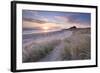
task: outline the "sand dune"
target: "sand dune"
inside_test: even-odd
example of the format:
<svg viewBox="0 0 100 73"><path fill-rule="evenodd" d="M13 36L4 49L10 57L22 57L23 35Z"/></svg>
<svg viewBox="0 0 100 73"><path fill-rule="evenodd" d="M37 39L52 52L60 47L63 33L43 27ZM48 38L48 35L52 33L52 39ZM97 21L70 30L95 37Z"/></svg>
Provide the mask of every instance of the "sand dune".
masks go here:
<svg viewBox="0 0 100 73"><path fill-rule="evenodd" d="M44 34L40 36L36 39L34 39L29 42L24 44L23 47L23 62L43 62L47 61L45 62L52 61L57 61L72 60L81 60L88 59L92 58L90 56L90 38L91 40L90 34L90 30L89 28L79 29L78 28L76 29L66 30L58 32L56 32L48 34Z"/></svg>

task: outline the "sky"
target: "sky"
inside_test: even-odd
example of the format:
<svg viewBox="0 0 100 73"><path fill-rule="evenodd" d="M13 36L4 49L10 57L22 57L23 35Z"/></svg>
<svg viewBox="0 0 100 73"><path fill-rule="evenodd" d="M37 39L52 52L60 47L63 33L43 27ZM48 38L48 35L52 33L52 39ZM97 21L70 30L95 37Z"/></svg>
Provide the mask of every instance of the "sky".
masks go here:
<svg viewBox="0 0 100 73"><path fill-rule="evenodd" d="M84 13L70 12L62 12L48 11L44 11L30 10L23 10L22 12L23 26L23 27L28 28L40 28L44 27L57 28L69 28L73 26L75 26L79 28L83 28L90 27L91 23L91 14L89 13Z"/></svg>

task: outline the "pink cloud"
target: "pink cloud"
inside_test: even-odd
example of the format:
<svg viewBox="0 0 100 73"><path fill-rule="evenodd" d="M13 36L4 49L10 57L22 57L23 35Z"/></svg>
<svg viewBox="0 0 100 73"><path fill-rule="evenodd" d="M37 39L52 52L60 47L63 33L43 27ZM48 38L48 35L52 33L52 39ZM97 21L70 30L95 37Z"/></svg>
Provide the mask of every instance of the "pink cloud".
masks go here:
<svg viewBox="0 0 100 73"><path fill-rule="evenodd" d="M56 19L66 21L64 22L68 22L69 21L68 17L62 16L55 16Z"/></svg>

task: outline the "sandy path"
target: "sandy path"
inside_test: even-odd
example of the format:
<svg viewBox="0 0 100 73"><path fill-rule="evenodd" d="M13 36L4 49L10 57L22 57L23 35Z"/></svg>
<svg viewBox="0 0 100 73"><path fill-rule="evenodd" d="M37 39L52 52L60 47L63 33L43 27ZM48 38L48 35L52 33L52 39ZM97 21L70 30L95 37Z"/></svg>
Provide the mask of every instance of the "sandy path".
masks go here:
<svg viewBox="0 0 100 73"><path fill-rule="evenodd" d="M47 61L59 61L63 59L61 57L62 53L62 52L64 48L64 44L63 39L65 38L60 39L62 40L54 49L54 50L50 52L47 56L40 60L40 62ZM62 36L67 38L71 36L72 34L72 32L69 32L71 33L67 36L64 35Z"/></svg>
<svg viewBox="0 0 100 73"><path fill-rule="evenodd" d="M65 44L61 43L57 46L56 46L52 52L49 53L51 54L49 54L44 58L39 61L43 61L41 62L45 61L57 61L61 60L61 52L64 47L64 45Z"/></svg>

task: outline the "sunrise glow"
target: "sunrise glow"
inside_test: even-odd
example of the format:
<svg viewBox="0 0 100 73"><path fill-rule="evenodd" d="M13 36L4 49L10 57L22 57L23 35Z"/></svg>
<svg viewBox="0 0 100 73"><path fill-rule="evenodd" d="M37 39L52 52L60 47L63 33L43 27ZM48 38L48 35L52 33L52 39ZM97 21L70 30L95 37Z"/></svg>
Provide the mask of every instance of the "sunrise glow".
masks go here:
<svg viewBox="0 0 100 73"><path fill-rule="evenodd" d="M41 28L44 30L49 30L51 28L49 27L45 26Z"/></svg>
<svg viewBox="0 0 100 73"><path fill-rule="evenodd" d="M51 12L47 11L36 11L32 10L34 11L27 10L23 10L23 28L39 29L42 29L42 31L53 30L60 29L64 29L71 28L69 27L75 26L79 28L83 28L90 27L90 23L91 25L90 21L91 19L90 13L81 13L67 12L57 12L49 11Z"/></svg>

